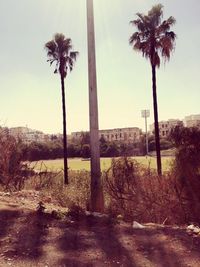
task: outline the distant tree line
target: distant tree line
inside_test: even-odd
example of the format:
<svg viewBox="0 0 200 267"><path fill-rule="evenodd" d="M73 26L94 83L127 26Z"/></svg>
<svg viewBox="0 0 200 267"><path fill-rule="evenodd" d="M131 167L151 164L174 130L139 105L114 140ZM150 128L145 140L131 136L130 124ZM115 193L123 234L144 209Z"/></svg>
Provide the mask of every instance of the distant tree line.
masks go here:
<svg viewBox="0 0 200 267"><path fill-rule="evenodd" d="M23 160L33 161L42 160L52 159L63 158L63 145L62 140L54 139L50 141L45 143L33 142L29 144L21 143L21 149L23 157ZM138 142L126 143L114 141L110 142L106 141L104 138L100 138L100 153L101 157L108 157L131 156L142 156L146 154L145 138L143 135ZM90 146L89 142L90 138L88 133L84 133L80 139L68 142L67 152L69 158L79 157L84 158L90 158ZM163 150L171 148L173 144L169 140L165 139L161 139L161 149ZM149 151L155 151L155 141L154 136L149 136Z"/></svg>

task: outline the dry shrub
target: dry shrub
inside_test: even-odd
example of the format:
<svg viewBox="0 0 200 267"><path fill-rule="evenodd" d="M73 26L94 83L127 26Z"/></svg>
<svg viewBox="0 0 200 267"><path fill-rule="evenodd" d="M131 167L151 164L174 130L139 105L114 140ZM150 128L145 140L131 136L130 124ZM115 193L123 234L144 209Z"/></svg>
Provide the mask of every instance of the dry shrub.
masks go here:
<svg viewBox="0 0 200 267"><path fill-rule="evenodd" d="M183 207L177 194L177 186L173 174L167 173L160 177L158 176L155 171L140 166L137 162L130 158L120 158L112 161L111 167L104 173L106 191L109 197L109 204L108 208L110 212L114 213L115 215L120 214L124 217L125 220L135 220L141 222L170 223L168 224L179 223L183 223L185 216L185 212Z"/></svg>
<svg viewBox="0 0 200 267"><path fill-rule="evenodd" d="M54 185L49 188L48 189L48 190L51 194L53 199L58 202L61 206L70 208L76 206L86 210L89 202L90 194L90 185L89 180L90 182L90 173L86 171L69 171L69 183L67 186L63 186L63 183L54 183ZM63 173L61 173L60 180L64 179L63 178Z"/></svg>
<svg viewBox="0 0 200 267"><path fill-rule="evenodd" d="M46 195L50 196L53 201L64 207L69 207L77 205L82 208L86 209L89 201L90 191L90 173L86 171L69 171L69 184L66 186L63 185L63 171L58 172L54 172L49 169L44 170L44 166L42 168L43 171L39 172L26 181L25 185L25 189L32 189L42 191Z"/></svg>
<svg viewBox="0 0 200 267"><path fill-rule="evenodd" d="M24 183L27 178L34 173L33 172L33 171L28 164L23 163L22 160L23 156L21 150L21 145L20 141L18 141L12 136L7 133L9 132L1 128L0 129L0 184L3 190L7 190L11 191L16 190L20 190L24 187Z"/></svg>
<svg viewBox="0 0 200 267"><path fill-rule="evenodd" d="M63 175L62 171L56 172L51 169L47 168L43 161L41 162L36 162L32 167L34 171L33 174L30 179L26 181L25 185L25 189L33 189L38 191L43 190L47 190L47 191L55 187L59 187L58 188L62 187L63 183Z"/></svg>
<svg viewBox="0 0 200 267"><path fill-rule="evenodd" d="M176 151L174 165L172 169L175 177L176 177L177 193L185 212L185 221L191 221L200 223L200 161L200 129L195 127L188 128L186 127L177 127L173 129L171 134L171 138L176 148Z"/></svg>

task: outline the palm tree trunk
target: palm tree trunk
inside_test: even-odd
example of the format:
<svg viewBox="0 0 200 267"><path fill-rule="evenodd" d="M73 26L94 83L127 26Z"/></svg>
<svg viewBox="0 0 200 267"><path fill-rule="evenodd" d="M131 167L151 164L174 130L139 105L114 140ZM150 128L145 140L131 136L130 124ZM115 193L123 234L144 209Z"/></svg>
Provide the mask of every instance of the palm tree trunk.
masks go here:
<svg viewBox="0 0 200 267"><path fill-rule="evenodd" d="M63 149L64 165L64 184L68 184L68 170L67 153L67 138L66 121L66 114L65 97L65 93L64 76L63 78L61 74L61 82L62 98L62 103L63 119Z"/></svg>
<svg viewBox="0 0 200 267"><path fill-rule="evenodd" d="M156 66L152 64L152 80L153 98L154 115L154 119L155 135L156 150L157 160L157 171L159 176L163 175L162 174L161 156L160 153L160 142L159 131L158 114L157 100L156 83Z"/></svg>

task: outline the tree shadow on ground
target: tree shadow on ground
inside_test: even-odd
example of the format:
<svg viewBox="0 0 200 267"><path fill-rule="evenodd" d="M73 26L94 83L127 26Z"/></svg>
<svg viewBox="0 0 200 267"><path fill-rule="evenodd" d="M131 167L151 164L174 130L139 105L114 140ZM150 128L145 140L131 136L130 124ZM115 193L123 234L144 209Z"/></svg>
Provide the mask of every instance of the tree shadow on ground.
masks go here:
<svg viewBox="0 0 200 267"><path fill-rule="evenodd" d="M81 261L76 259L72 259L71 257L67 258L66 258L62 260L59 263L58 262L56 266L67 267L97 267L97 265L92 263L87 263L81 262Z"/></svg>
<svg viewBox="0 0 200 267"><path fill-rule="evenodd" d="M69 225L62 230L64 230L63 235L59 240L59 246L61 250L66 252L75 251L77 252L81 250L87 250L92 245L90 241L91 241L89 233L88 233L85 235L83 230L79 224L80 223L76 223L72 226L73 225Z"/></svg>
<svg viewBox="0 0 200 267"><path fill-rule="evenodd" d="M185 230L181 229L171 229L166 227L162 229L157 230L151 229L137 229L137 230L129 228L125 229L124 233L127 235L134 236L134 239L139 251L149 259L155 266L170 267L178 266L185 267L189 266L185 262L184 264L184 259L185 253L190 252L192 245L192 237L188 236Z"/></svg>
<svg viewBox="0 0 200 267"><path fill-rule="evenodd" d="M101 223L97 223L90 219L86 219L81 222L76 224L69 230L68 226L64 231L64 234L59 241L59 248L66 253L66 257L57 264L59 266L76 266L87 267L108 266L113 267L117 266L130 267L135 267L137 266L132 256L130 255L128 250L123 246L118 238L118 235L114 228L109 223L101 225ZM81 255L82 262L77 262L76 254L78 258ZM73 251L74 261L70 256ZM69 257L71 259L69 262Z"/></svg>
<svg viewBox="0 0 200 267"><path fill-rule="evenodd" d="M93 238L89 232L84 231L83 227L81 222L74 222L73 224L69 224L65 223L65 224L60 226L60 227L63 231L63 235L62 236L58 241L58 245L60 250L64 252L66 255L66 257L58 262L56 266L69 267L91 267L96 266L92 264L94 263L90 263L84 260L83 256L82 258L82 262L79 258L81 252L83 251L85 252L95 245L94 244Z"/></svg>
<svg viewBox="0 0 200 267"><path fill-rule="evenodd" d="M37 212L32 212L27 214L23 217L21 222L20 227L17 232L14 233L13 240L12 248L5 253L5 256L10 257L14 257L20 259L24 259L35 260L43 255L43 247L46 242L46 238L48 234L48 228L49 224L51 221L51 217L47 214L40 214Z"/></svg>
<svg viewBox="0 0 200 267"><path fill-rule="evenodd" d="M15 221L19 216L20 213L18 211L6 210L1 210L0 213L0 239L6 236L8 233L11 227L15 222Z"/></svg>
<svg viewBox="0 0 200 267"><path fill-rule="evenodd" d="M98 244L103 252L105 253L106 257L106 261L109 265L113 267L117 266L130 267L134 267L139 266L135 261L133 257L133 252L132 255L130 253L123 245L120 241L118 234L118 233L112 225L106 225L108 226L104 226L101 228L97 228L95 227L90 229L92 230L95 235Z"/></svg>

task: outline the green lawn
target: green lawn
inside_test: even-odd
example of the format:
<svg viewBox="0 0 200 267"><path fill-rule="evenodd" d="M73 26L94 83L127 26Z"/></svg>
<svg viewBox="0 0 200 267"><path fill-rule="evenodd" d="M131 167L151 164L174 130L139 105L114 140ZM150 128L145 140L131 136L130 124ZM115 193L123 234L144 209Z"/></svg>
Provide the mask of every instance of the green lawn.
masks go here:
<svg viewBox="0 0 200 267"><path fill-rule="evenodd" d="M54 160L49 160L39 161L36 166L36 169L40 169L44 170L46 168L50 169L53 171L57 171L63 168L63 160L61 159L58 159ZM79 158L75 158L73 159L68 159L69 168L72 170L90 170L90 161L88 160L83 160ZM152 168L156 168L156 158L154 157L132 157L136 160L141 164L145 166L149 166ZM167 170L169 167L173 159L173 157L164 157L163 156L162 161L163 170ZM111 158L101 158L101 169L104 170L109 168L111 164Z"/></svg>

